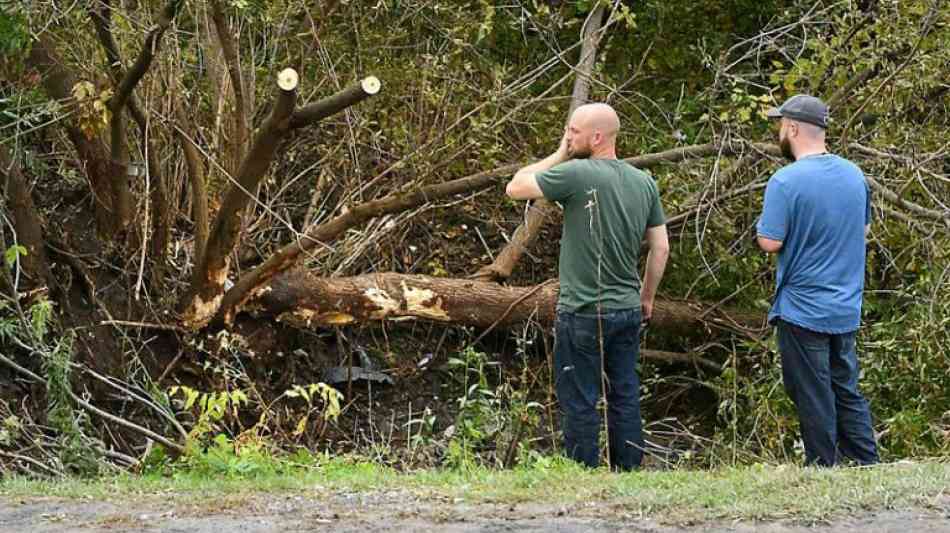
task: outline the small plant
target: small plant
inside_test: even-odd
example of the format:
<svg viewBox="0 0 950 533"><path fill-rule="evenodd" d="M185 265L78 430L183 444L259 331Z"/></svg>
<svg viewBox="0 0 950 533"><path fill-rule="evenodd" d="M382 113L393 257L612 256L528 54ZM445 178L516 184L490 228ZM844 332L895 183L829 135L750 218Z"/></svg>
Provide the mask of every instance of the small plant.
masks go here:
<svg viewBox="0 0 950 533"><path fill-rule="evenodd" d="M198 443L207 435L219 429L216 423L220 421L230 412L233 416L237 416L238 411L242 404L246 404L248 399L245 393L239 389L219 392L201 392L186 386L174 386L169 389L169 397L178 395L183 396L180 407L185 410L196 409L197 413L194 425L189 433L189 446Z"/></svg>
<svg viewBox="0 0 950 533"><path fill-rule="evenodd" d="M306 386L295 385L290 389L284 392L283 396L290 398L300 398L306 401L308 408L306 413L297 421L293 436L298 437L306 431L311 414L320 410L314 403L318 398L322 403L321 421L317 435L322 436L327 422L336 420L341 415L341 402L343 395L333 387L321 382L314 384L310 384Z"/></svg>

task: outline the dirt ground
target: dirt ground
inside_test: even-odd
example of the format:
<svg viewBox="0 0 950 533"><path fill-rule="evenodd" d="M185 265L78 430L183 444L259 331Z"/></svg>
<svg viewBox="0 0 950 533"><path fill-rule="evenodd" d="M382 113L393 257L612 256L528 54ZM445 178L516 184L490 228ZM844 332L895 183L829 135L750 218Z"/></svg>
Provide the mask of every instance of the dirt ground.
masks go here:
<svg viewBox="0 0 950 533"><path fill-rule="evenodd" d="M613 503L595 503L566 506L538 504L513 505L477 504L436 499L421 499L409 492L337 493L319 498L290 495L244 495L199 501L197 496L151 495L111 502L42 498L0 498L0 533L95 532L176 532L221 533L236 531L248 533L312 531L357 532L417 531L454 533L473 532L533 532L548 531L574 533L627 531L640 532L724 531L745 532L788 532L823 531L849 533L856 531L913 533L950 532L950 515L927 510L911 509L876 513L862 512L859 516L815 523L791 520L738 522L720 521L683 524L670 523L662 517L641 517L624 505Z"/></svg>

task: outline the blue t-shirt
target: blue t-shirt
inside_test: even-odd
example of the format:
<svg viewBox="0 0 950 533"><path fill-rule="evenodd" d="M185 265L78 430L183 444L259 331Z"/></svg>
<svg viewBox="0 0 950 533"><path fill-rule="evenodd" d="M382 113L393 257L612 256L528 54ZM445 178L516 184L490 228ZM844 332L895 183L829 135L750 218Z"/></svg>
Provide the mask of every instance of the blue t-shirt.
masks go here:
<svg viewBox="0 0 950 533"><path fill-rule="evenodd" d="M851 162L835 155L824 154L806 157L780 169L770 178L766 190L762 214L757 225L758 235L784 243L779 253L775 300L769 315L770 323L777 318L817 332L837 334L855 331L860 323L865 266L865 225L869 224L871 214L869 189L862 171Z"/></svg>

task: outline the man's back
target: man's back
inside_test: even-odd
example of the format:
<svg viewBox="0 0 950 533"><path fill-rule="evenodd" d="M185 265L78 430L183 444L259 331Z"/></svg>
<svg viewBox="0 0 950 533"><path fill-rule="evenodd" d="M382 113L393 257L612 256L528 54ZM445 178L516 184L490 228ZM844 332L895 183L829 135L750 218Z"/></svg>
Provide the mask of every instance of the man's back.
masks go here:
<svg viewBox="0 0 950 533"><path fill-rule="evenodd" d="M766 193L765 208L758 230L759 234L783 242L779 257L776 298L769 319L779 318L814 331L829 333L842 333L855 330L859 327L864 277L865 251L865 226L870 220L869 194L863 174L857 166L835 155L824 154L804 158L779 170L770 180Z"/></svg>
<svg viewBox="0 0 950 533"><path fill-rule="evenodd" d="M560 291L559 308L575 311L595 311L599 302L603 309L636 309L640 307L638 266L639 252L646 228L663 224L664 217L656 184L649 175L622 161L614 159L580 159L566 162L538 175L538 184L547 199L561 203L564 208L564 220L559 263Z"/></svg>

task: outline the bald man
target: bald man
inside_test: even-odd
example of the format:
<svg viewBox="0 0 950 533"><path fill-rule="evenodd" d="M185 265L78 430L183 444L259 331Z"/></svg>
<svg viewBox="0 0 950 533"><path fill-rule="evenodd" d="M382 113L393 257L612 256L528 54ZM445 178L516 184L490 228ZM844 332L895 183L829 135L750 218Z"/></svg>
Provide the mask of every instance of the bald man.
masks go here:
<svg viewBox="0 0 950 533"><path fill-rule="evenodd" d="M555 367L556 390L563 418L564 447L568 457L593 468L600 464L599 435L601 419L597 404L606 389L608 461L613 469L625 471L641 465L643 444L639 399L639 377L637 371L640 323L652 317L655 296L669 253L665 219L656 184L650 176L617 158L615 144L620 125L616 112L607 104L591 104L579 107L571 117L556 153L517 172L505 190L514 200L543 198L560 203L564 211L559 267L560 288L556 328ZM650 248L643 282L638 274L639 254L644 237Z"/></svg>

